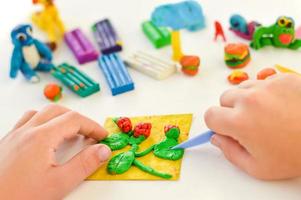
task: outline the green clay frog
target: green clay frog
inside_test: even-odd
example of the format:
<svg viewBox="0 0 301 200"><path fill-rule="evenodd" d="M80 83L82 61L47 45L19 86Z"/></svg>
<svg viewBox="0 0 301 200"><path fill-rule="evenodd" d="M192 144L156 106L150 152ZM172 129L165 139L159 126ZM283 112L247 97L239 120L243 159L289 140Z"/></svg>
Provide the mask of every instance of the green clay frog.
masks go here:
<svg viewBox="0 0 301 200"><path fill-rule="evenodd" d="M271 46L283 48L287 48L291 49L296 50L301 47L301 40L297 39L295 39L295 26L294 21L292 18L283 16L278 18L275 24L268 27L258 27L253 36L253 39L250 45L253 48L257 50L266 46Z"/></svg>

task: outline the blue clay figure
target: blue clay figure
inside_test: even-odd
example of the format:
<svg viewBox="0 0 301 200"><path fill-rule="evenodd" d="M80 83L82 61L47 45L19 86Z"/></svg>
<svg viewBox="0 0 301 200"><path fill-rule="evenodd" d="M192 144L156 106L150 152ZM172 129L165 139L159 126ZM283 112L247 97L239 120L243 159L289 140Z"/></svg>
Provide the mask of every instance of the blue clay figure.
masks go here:
<svg viewBox="0 0 301 200"><path fill-rule="evenodd" d="M11 60L10 77L15 79L20 69L25 78L31 82L39 82L39 78L35 71L40 71L49 72L53 68L52 59L52 53L50 49L43 43L32 37L32 26L27 24L23 25L20 25L14 28L11 33L11 37L14 48Z"/></svg>

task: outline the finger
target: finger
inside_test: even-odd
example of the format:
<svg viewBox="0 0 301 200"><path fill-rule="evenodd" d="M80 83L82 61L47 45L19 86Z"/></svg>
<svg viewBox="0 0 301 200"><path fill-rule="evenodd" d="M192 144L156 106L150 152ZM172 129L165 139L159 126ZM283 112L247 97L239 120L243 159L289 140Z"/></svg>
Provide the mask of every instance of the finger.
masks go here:
<svg viewBox="0 0 301 200"><path fill-rule="evenodd" d="M229 137L221 135L217 134L213 135L211 139L211 143L221 149L221 150L227 159L236 166L246 172L250 174L253 170L255 161L254 160L252 156L247 152L245 148L240 145L237 141Z"/></svg>
<svg viewBox="0 0 301 200"><path fill-rule="evenodd" d="M235 119L235 112L233 108L223 107L219 107L215 106L217 107L212 107L207 110L204 117L205 118L205 122L208 128L214 132L217 133L224 135L231 136L235 138L238 136L234 135L237 131L236 123L238 122L234 121L239 119Z"/></svg>
<svg viewBox="0 0 301 200"><path fill-rule="evenodd" d="M13 128L13 130L15 130L21 127L27 123L37 112L38 111L32 110L28 111L21 117L21 118Z"/></svg>
<svg viewBox="0 0 301 200"><path fill-rule="evenodd" d="M86 148L76 155L70 160L62 166L58 166L57 168L59 176L57 177L64 177L60 182L61 189L65 191L65 194L69 193L73 189L83 181L87 177L95 171L103 164L108 160L111 154L111 150L105 145L96 144L98 145L93 145Z"/></svg>
<svg viewBox="0 0 301 200"><path fill-rule="evenodd" d="M36 114L36 115L31 118L28 123L29 126L38 126L47 122L52 119L65 113L71 110L65 107L54 104L50 104L37 113Z"/></svg>
<svg viewBox="0 0 301 200"><path fill-rule="evenodd" d="M238 85L238 88L244 89L248 89L254 87L259 84L262 80L246 80L248 81L243 81L242 83Z"/></svg>
<svg viewBox="0 0 301 200"><path fill-rule="evenodd" d="M264 80L272 80L276 78L278 78L282 75L280 74L276 74L278 73L274 74L270 76L269 76Z"/></svg>
<svg viewBox="0 0 301 200"><path fill-rule="evenodd" d="M230 108L234 107L235 102L236 102L245 90L241 89L231 89L226 91L221 95L220 100L220 105L224 107L230 107Z"/></svg>
<svg viewBox="0 0 301 200"><path fill-rule="evenodd" d="M51 120L47 123L39 127L44 131L41 132L48 133L44 136L53 140L52 145L54 149L66 139L70 138L79 134L99 141L105 138L109 134L106 130L96 122L74 111L70 111L66 113Z"/></svg>

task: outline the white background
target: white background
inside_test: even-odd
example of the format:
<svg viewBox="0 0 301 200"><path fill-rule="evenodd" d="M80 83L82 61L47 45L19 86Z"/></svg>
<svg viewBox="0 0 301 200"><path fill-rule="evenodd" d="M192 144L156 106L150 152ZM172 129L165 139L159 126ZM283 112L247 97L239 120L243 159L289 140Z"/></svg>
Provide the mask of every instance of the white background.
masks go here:
<svg viewBox="0 0 301 200"><path fill-rule="evenodd" d="M240 13L249 20L255 20L267 25L272 24L279 15L288 15L294 18L297 25L301 25L301 1L295 0L288 1L280 0L257 1L253 0L244 1L240 0L214 1L201 1L206 18L207 28L196 33L182 32L183 47L185 54L195 54L201 56L202 63L200 73L195 77L191 78L179 73L164 81L156 81L133 70L129 70L136 87L134 91L113 97L96 62L80 66L82 70L86 72L101 84L102 91L83 100L64 88L64 98L58 103L81 112L102 124L107 116L113 116L126 115L131 116L157 114L186 113L194 113L194 119L190 135L192 136L206 130L203 120L203 114L208 107L218 103L220 94L231 86L227 83L226 78L230 71L223 62L223 42L213 42L214 29L213 25L214 19L222 22L228 41L233 42L243 42L227 30L229 26L228 21L230 15L234 13ZM186 151L182 166L181 177L179 181L105 181L85 182L66 199L74 200L81 199L114 199L118 200L135 199L191 199L213 200L230 199L271 199L275 200L286 199L294 200L301 199L301 180L295 180L276 182L264 182L253 179L228 163L217 149L208 144L204 146ZM55 0L68 30L79 27L94 41L90 28L96 21L108 16L112 21L124 43L123 55L137 49L155 51L141 31L140 24L143 20L148 19L153 8L157 5L172 1L152 0ZM34 85L26 82L20 73L16 81L8 79L10 57L12 50L9 34L12 28L19 23L29 22L30 14L36 9L31 4L31 0L11 0L3 2L0 9L0 89L1 93L0 108L1 121L0 134L4 136L23 112L29 109L40 109L49 102L42 95L44 84L54 80L50 75L43 75L41 83ZM277 63L297 69L301 64L299 52L283 49L266 48L257 52L252 51L252 61L246 69L251 78L255 78L256 73L260 68L272 66ZM58 64L65 61L78 66L76 60L63 43L54 55L54 63ZM170 57L170 48L165 48L156 52ZM42 40L46 39L44 34L35 29L35 35Z"/></svg>

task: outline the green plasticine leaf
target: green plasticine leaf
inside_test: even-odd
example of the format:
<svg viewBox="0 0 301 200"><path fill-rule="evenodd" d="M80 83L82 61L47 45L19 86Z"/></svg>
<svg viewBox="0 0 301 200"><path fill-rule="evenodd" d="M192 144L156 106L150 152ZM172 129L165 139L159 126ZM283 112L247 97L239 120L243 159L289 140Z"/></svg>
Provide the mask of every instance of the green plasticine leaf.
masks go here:
<svg viewBox="0 0 301 200"><path fill-rule="evenodd" d="M128 145L129 141L129 136L127 134L123 133L115 133L102 140L100 143L107 145L112 151L121 149Z"/></svg>
<svg viewBox="0 0 301 200"><path fill-rule="evenodd" d="M165 140L155 145L154 150L153 152L155 156L164 159L173 160L177 160L182 158L184 154L184 150L182 149L176 149L174 150L170 148L178 144L177 140L176 140L172 138L166 138Z"/></svg>
<svg viewBox="0 0 301 200"><path fill-rule="evenodd" d="M134 144L140 145L138 144L140 144L146 139L144 135L140 135L139 137L135 137L132 135L129 139L129 144L133 145Z"/></svg>
<svg viewBox="0 0 301 200"><path fill-rule="evenodd" d="M113 157L109 162L107 166L107 171L111 174L121 174L129 170L129 169L132 165L134 160L135 160L135 155L133 151L128 151L119 154Z"/></svg>

